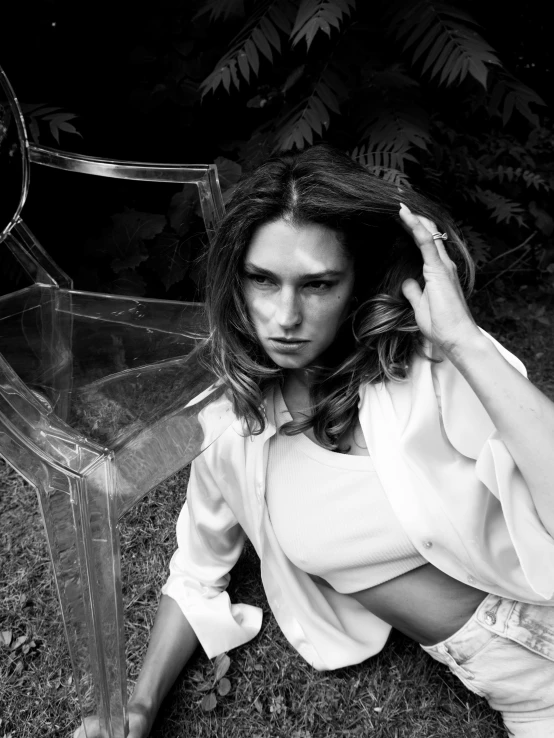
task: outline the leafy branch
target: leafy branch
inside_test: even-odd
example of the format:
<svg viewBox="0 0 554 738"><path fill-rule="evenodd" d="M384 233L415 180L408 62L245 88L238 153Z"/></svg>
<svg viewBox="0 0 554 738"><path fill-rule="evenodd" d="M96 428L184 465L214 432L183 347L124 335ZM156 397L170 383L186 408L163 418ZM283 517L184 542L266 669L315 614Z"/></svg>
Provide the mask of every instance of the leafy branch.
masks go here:
<svg viewBox="0 0 554 738"><path fill-rule="evenodd" d="M194 19L198 18L205 14L209 14L211 22L216 21L220 19L225 20L233 16L239 16L244 15L244 0L206 0L201 7L195 14Z"/></svg>
<svg viewBox="0 0 554 738"><path fill-rule="evenodd" d="M49 128L51 134L58 144L60 143L60 132L62 131L82 137L78 130L69 121L75 119L77 115L69 113L58 107L54 106L48 106L44 104L21 104L23 114L29 121L29 132L34 143L39 144L41 135L39 123L48 122Z"/></svg>
<svg viewBox="0 0 554 738"><path fill-rule="evenodd" d="M290 36L293 48L304 38L308 51L317 33L321 31L330 37L333 27L340 31L344 16L350 16L356 5L356 0L302 0Z"/></svg>
<svg viewBox="0 0 554 738"><path fill-rule="evenodd" d="M408 185L408 179L405 173L405 166L407 162L419 163L413 152L414 148L426 151L431 139L429 128L428 114L418 101L419 83L408 75L400 64L395 64L371 73L367 99L362 110L362 123L359 136L365 143L357 145L352 155L378 176L382 177L397 184Z"/></svg>
<svg viewBox="0 0 554 738"><path fill-rule="evenodd" d="M537 190L551 191L551 188L549 184L539 173L524 169L520 167L515 168L510 166L506 167L499 165L495 168L478 167L478 174L480 179L490 181L495 180L500 183L509 182L509 183L522 181L527 188L534 188Z"/></svg>
<svg viewBox="0 0 554 738"><path fill-rule="evenodd" d="M409 146L405 143L394 141L382 141L377 143L356 147L351 153L351 158L362 164L372 173L400 187L411 187L408 177L404 172L405 161L417 162L414 156L409 153Z"/></svg>
<svg viewBox="0 0 554 738"><path fill-rule="evenodd" d="M487 105L490 115L499 115L502 119L503 126L507 124L515 109L534 126L539 125L539 119L536 113L531 110L530 104L545 105L541 97L528 87L504 70L497 70L496 79L488 97Z"/></svg>
<svg viewBox="0 0 554 738"><path fill-rule="evenodd" d="M497 223L510 223L513 219L522 227L527 227L524 219L525 211L521 204L507 198L496 192L476 186L476 187L468 193L475 199L483 204L487 209L491 211L491 215Z"/></svg>
<svg viewBox="0 0 554 738"><path fill-rule="evenodd" d="M279 122L275 139L276 147L281 150L289 150L295 146L300 149L304 148L305 143L312 144L314 132L321 137L329 126L331 113L340 114L339 100L345 93L345 87L338 75L327 67L323 71L312 91L306 98L302 100L283 118Z"/></svg>
<svg viewBox="0 0 554 738"><path fill-rule="evenodd" d="M432 78L439 77L439 83L450 85L457 81L461 82L469 74L485 88L487 87L488 65L502 65L491 46L478 34L474 27L476 23L470 16L459 8L449 4L432 0L421 0L408 4L403 2L391 18L391 30L397 39L403 42L404 50L413 47L413 62L422 61L422 73L428 72Z"/></svg>
<svg viewBox="0 0 554 738"><path fill-rule="evenodd" d="M260 54L266 57L269 62L273 63L273 52L281 53L281 40L279 32L289 35L292 25L292 6L289 0L267 0L257 6L240 31L232 41L229 49L217 63L214 69L199 86L203 97L210 91L215 92L221 84L229 93L232 83L236 90L240 88L239 72L243 79L249 84L251 73L258 75L260 64Z"/></svg>

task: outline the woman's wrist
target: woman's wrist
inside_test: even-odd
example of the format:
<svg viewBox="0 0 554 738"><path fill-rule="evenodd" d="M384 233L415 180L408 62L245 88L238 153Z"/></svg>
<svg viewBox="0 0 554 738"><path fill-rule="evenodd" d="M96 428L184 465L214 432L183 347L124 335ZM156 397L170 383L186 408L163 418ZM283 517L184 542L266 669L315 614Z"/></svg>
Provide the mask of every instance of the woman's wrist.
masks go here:
<svg viewBox="0 0 554 738"><path fill-rule="evenodd" d="M184 667L199 643L194 631L183 614L177 602L167 595L162 595L145 658L133 692L128 703L129 715L147 722L149 731L153 724L162 703L177 677ZM141 727L140 736L142 738L143 732Z"/></svg>
<svg viewBox="0 0 554 738"><path fill-rule="evenodd" d="M443 353L459 370L464 365L485 352L489 352L494 348L491 342L479 329L476 325L472 325L463 330L460 330L458 336L447 345L440 347Z"/></svg>
<svg viewBox="0 0 554 738"><path fill-rule="evenodd" d="M140 698L133 694L129 700L128 704L129 724L130 733L135 738L145 738L149 735L157 714L159 706L155 705L153 701L147 698Z"/></svg>

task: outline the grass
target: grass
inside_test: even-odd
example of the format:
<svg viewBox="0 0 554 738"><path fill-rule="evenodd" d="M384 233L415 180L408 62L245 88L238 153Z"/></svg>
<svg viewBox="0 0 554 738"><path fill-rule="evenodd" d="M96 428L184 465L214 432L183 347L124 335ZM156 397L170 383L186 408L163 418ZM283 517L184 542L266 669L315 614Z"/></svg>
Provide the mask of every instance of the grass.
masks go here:
<svg viewBox="0 0 554 738"><path fill-rule="evenodd" d="M451 738L499 738L505 735L500 719L483 700L468 692L446 669L429 658L416 645L395 631L382 653L360 665L329 672L315 672L287 643L274 621L261 588L257 557L248 544L233 573L231 599L259 605L264 611L263 629L257 639L230 653L231 665L227 674L232 688L212 712L204 712L200 704L205 693L198 688L213 676L213 666L200 649L165 701L151 738L219 736L227 738L318 738L371 735L375 738L433 738L447 735ZM34 493L9 467L0 466L0 631L11 631L10 647L0 644L0 738L47 738L70 736L78 721L78 708L72 686L72 677L42 527ZM184 499L187 474L186 469L159 486L123 519L121 527L128 675L130 686L137 677L155 614L157 599L175 543L175 520ZM540 321L540 299L519 294L508 299L484 295L474 308L479 323L527 363L531 379L554 400L554 350L551 327Z"/></svg>

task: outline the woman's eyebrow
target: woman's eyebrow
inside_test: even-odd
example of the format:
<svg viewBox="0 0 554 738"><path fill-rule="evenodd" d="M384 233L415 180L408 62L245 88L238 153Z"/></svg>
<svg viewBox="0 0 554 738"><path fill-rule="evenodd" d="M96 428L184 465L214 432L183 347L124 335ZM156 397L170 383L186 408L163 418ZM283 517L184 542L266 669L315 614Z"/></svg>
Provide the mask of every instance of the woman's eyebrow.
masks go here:
<svg viewBox="0 0 554 738"><path fill-rule="evenodd" d="M326 270L321 272L299 275L299 279L304 280L312 280L314 281L322 279L337 277L341 277L344 275L344 271L340 270ZM270 277L275 278L278 276L269 270L256 265L251 262L245 262L244 269L259 274Z"/></svg>

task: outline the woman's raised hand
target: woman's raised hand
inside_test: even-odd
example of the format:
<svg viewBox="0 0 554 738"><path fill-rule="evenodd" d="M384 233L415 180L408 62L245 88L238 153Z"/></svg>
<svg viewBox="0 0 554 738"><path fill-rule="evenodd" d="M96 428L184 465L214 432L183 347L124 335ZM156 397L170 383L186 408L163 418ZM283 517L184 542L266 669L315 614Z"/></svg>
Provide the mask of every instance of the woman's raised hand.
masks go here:
<svg viewBox="0 0 554 738"><path fill-rule="evenodd" d="M437 233L438 227L426 217L414 215L405 205L401 205L399 215L406 229L413 237L422 254L424 262L423 271L425 286L423 291L415 279L406 279L402 285L402 292L413 307L417 324L423 335L447 353L481 335L467 305L458 277L456 266L448 255L441 239L433 239L432 234Z"/></svg>

